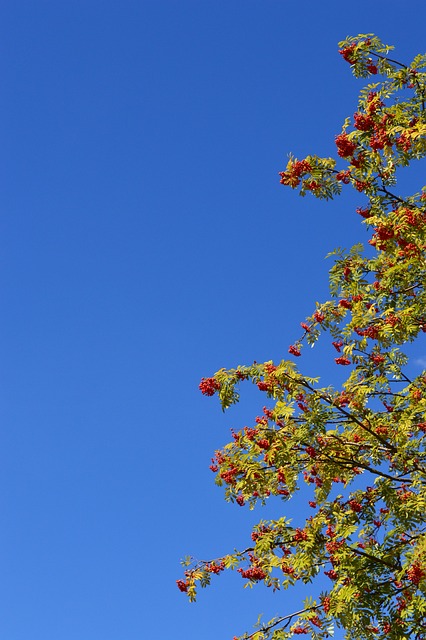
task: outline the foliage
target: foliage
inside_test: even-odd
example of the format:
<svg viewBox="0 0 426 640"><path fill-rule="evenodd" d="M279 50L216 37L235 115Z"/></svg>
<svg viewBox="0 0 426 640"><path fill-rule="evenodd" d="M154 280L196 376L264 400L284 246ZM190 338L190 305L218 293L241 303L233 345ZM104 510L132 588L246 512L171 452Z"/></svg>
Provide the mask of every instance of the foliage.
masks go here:
<svg viewBox="0 0 426 640"><path fill-rule="evenodd" d="M211 467L228 500L252 508L272 495L287 500L304 481L312 490L309 514L303 527L293 527L287 518L261 522L252 530L250 547L209 562L184 561L185 575L177 586L195 601L197 585L208 586L212 575L234 568L250 586L261 581L275 590L285 589L299 581L310 583L325 575L330 586L315 599L307 599L300 611L262 623L254 633L241 636L255 640L280 640L306 634L317 640L333 635L333 624L345 630L347 639L426 639L426 371L412 379L406 373L407 358L399 348L426 331L426 188L407 197L395 194L397 169L426 156L426 56L417 56L409 66L387 57L391 48L369 33L339 42L341 56L349 63L355 76L372 80L360 93L357 111L336 138L338 160L311 155L301 161L291 156L286 169L280 175L282 184L320 198L333 199L347 184L368 200L357 212L370 232L369 246L335 251L330 276L330 299L323 303L302 324L303 335L288 350L297 359L306 344L313 345L321 337L330 341L336 351L333 364L348 374L341 388L319 386L319 380L305 377L293 361L257 363L219 372L201 382L200 389L206 396L217 394L224 410L238 400L237 388L244 380L254 383L270 402L252 426L233 434L232 441L215 454Z"/></svg>

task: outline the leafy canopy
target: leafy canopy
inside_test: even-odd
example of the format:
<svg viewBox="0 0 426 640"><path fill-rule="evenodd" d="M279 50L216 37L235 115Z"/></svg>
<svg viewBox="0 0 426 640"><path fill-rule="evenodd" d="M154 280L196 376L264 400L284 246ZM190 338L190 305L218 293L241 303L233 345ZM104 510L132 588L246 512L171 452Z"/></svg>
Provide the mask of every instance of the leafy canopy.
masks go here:
<svg viewBox="0 0 426 640"><path fill-rule="evenodd" d="M206 395L217 395L224 409L238 401L238 386L244 381L252 381L267 398L267 405L251 426L233 434L232 441L215 454L211 467L228 500L251 508L274 495L286 502L304 481L312 489L304 527L293 527L288 518L260 522L252 532L249 547L208 562L184 561L185 573L177 586L195 601L197 585L208 586L212 576L228 568L238 571L249 586L262 582L278 591L299 582L325 585L324 574L329 588L306 600L300 610L258 625L256 632L240 636L257 640L282 640L304 634L318 640L332 636L335 625L345 630L346 638L360 640L426 638L426 371L414 378L407 376L407 358L400 348L426 330L426 187L407 197L396 194L397 170L426 155L426 56L418 55L408 66L389 57L391 48L371 34L350 37L340 43L340 53L357 77L366 78L369 83L360 93L357 110L336 137L337 159L311 155L301 161L291 156L280 183L324 199L334 198L344 188L353 187L366 202L356 210L369 232L369 247L358 246L333 252L334 262L330 272L330 299L318 305L302 325L301 337L288 348L295 360L301 356L305 345L313 345L320 338L328 340L334 351L332 364L348 374L340 388L319 386L319 380L303 376L293 359L219 370L213 377L202 379L200 389Z"/></svg>

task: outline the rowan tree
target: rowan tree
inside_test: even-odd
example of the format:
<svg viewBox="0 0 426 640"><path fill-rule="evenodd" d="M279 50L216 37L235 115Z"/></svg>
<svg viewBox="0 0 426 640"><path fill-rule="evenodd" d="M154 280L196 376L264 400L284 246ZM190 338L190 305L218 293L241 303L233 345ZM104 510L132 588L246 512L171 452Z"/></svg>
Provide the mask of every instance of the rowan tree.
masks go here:
<svg viewBox="0 0 426 640"><path fill-rule="evenodd" d="M426 331L426 185L410 196L396 193L398 169L426 156L426 55L419 55L408 65L388 57L391 49L371 34L350 37L340 43L340 53L357 78L366 78L354 116L345 120L341 133L336 136L337 159L311 155L301 160L291 157L280 178L282 184L322 199L333 199L344 188L355 188L361 202L356 211L369 233L368 247L358 244L347 250L335 250L330 275L330 298L317 306L301 325L300 337L287 349L293 358L223 370L201 381L200 390L207 396L217 395L224 410L238 401L238 385L253 382L264 396L262 414L256 417L252 426L233 433L232 441L215 453L211 468L228 501L252 507L274 497L286 502L305 481L311 491L304 527L294 527L285 515L277 520L261 521L253 530L247 548L207 562L184 560L185 572L177 587L194 601L198 584L204 587L224 569L236 569L249 584L262 582L276 590L289 588L298 581L308 584L320 581L320 595L307 597L299 612L286 612L240 637L255 640L282 640L305 634L317 640L331 636L334 625L345 630L346 639L426 639L426 371L414 377L407 373L408 358L401 349ZM347 375L342 385L326 386L300 372L298 364L305 345L314 345L320 338L330 344L330 375L338 368Z"/></svg>

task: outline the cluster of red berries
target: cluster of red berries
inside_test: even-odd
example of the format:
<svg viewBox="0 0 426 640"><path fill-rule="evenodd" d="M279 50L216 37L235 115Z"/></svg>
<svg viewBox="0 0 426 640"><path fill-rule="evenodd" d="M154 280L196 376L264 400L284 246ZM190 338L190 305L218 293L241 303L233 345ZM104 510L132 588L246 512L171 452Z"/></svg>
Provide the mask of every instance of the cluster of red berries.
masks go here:
<svg viewBox="0 0 426 640"><path fill-rule="evenodd" d="M341 299L338 304L338 306L349 310L352 309L352 302L346 299Z"/></svg>
<svg viewBox="0 0 426 640"><path fill-rule="evenodd" d="M240 473L239 469L235 467L231 467L229 470L223 471L221 472L220 477L220 478L224 480L226 484L233 485L236 483L236 476Z"/></svg>
<svg viewBox="0 0 426 640"><path fill-rule="evenodd" d="M293 165L292 169L291 170L293 174L297 177L299 177L305 173L309 173L312 169L312 167L308 161L306 160L302 160L300 161L296 161Z"/></svg>
<svg viewBox="0 0 426 640"><path fill-rule="evenodd" d="M357 180L355 180L355 187L357 191L362 192L366 191L367 187L368 189L369 184L368 182Z"/></svg>
<svg viewBox="0 0 426 640"><path fill-rule="evenodd" d="M350 162L350 164L356 168L360 168L364 164L365 158L365 154L362 152L360 152L357 157L353 157Z"/></svg>
<svg viewBox="0 0 426 640"><path fill-rule="evenodd" d="M292 629L292 633L296 635L304 634L308 634L309 633L309 629L306 627L299 625Z"/></svg>
<svg viewBox="0 0 426 640"><path fill-rule="evenodd" d="M262 568L253 566L245 570L241 568L237 570L241 574L242 578L248 579L254 581L258 581L263 580L266 576L266 574Z"/></svg>
<svg viewBox="0 0 426 640"><path fill-rule="evenodd" d="M258 435L258 430L253 428L245 427L244 430L245 437L250 441L254 439L254 437Z"/></svg>
<svg viewBox="0 0 426 640"><path fill-rule="evenodd" d="M284 563L281 567L282 572L286 575L290 575L295 577L297 580L297 578L295 575L295 571L294 567L291 567L285 564Z"/></svg>
<svg viewBox="0 0 426 640"><path fill-rule="evenodd" d="M362 508L362 506L357 500L353 499L348 502L349 507L350 507L353 512L357 513L361 512Z"/></svg>
<svg viewBox="0 0 426 640"><path fill-rule="evenodd" d="M399 317L394 314L389 314L387 317L385 323L393 327L397 325L401 322Z"/></svg>
<svg viewBox="0 0 426 640"><path fill-rule="evenodd" d="M366 219L370 218L372 214L370 209L366 207L367 208L358 208L356 209L356 213L360 215L364 218Z"/></svg>
<svg viewBox="0 0 426 640"><path fill-rule="evenodd" d="M305 189L306 189L313 192L314 193L320 190L322 188L321 187L320 183L315 180L311 180L311 181L305 183Z"/></svg>
<svg viewBox="0 0 426 640"><path fill-rule="evenodd" d="M354 330L356 334L362 337L368 337L375 340L378 338L379 334L379 329L377 326L371 325L370 326L364 329L358 328L360 327L355 327Z"/></svg>
<svg viewBox="0 0 426 640"><path fill-rule="evenodd" d="M419 562L417 562L410 567L407 572L407 579L415 585L418 586L421 581L426 577L426 568L421 566Z"/></svg>
<svg viewBox="0 0 426 640"><path fill-rule="evenodd" d="M338 155L344 158L353 156L354 153L358 145L350 140L347 134L341 134L336 136L335 140L338 151Z"/></svg>
<svg viewBox="0 0 426 640"><path fill-rule="evenodd" d="M369 144L371 148L375 151L382 150L386 146L391 146L392 143L383 125L375 125L374 130L375 130L374 134L370 137Z"/></svg>
<svg viewBox="0 0 426 640"><path fill-rule="evenodd" d="M351 363L350 359L344 356L336 358L335 359L336 364L341 365L350 365Z"/></svg>
<svg viewBox="0 0 426 640"><path fill-rule="evenodd" d="M256 443L260 448L266 450L270 448L270 442L265 438L261 438L263 439L259 439Z"/></svg>
<svg viewBox="0 0 426 640"><path fill-rule="evenodd" d="M318 311L314 311L316 312L313 315L314 319L320 324L324 321L325 317L326 316L322 313Z"/></svg>
<svg viewBox="0 0 426 640"><path fill-rule="evenodd" d="M343 59L347 62L351 64L355 63L354 56L356 44L352 42L352 44L340 50L339 49L339 54L342 55Z"/></svg>
<svg viewBox="0 0 426 640"><path fill-rule="evenodd" d="M221 386L219 382L215 378L211 377L209 378L202 378L199 387L203 395L210 396L214 395L215 391L220 390Z"/></svg>
<svg viewBox="0 0 426 640"><path fill-rule="evenodd" d="M337 541L336 539L332 539L327 542L325 546L328 553L333 554L340 549L345 545L345 540L343 540Z"/></svg>
<svg viewBox="0 0 426 640"><path fill-rule="evenodd" d="M404 256L408 258L413 257L419 256L422 252L422 248L412 243L399 239L398 243L401 249L398 253L399 256ZM423 245L423 250L425 248Z"/></svg>
<svg viewBox="0 0 426 640"><path fill-rule="evenodd" d="M336 580L338 578L338 574L334 569L330 569L332 570L324 571L324 574L332 580Z"/></svg>
<svg viewBox="0 0 426 640"><path fill-rule="evenodd" d="M220 572L224 571L225 567L225 565L224 561L221 561L218 565L214 562L209 563L205 565L205 570L209 573L215 574L219 574Z"/></svg>
<svg viewBox="0 0 426 640"><path fill-rule="evenodd" d="M255 542L260 538L266 533L268 533L272 530L271 529L263 525L262 525L257 532L253 531L251 535L251 539Z"/></svg>
<svg viewBox="0 0 426 640"><path fill-rule="evenodd" d="M359 130L365 132L371 130L374 126L374 122L370 115L363 114L359 112L354 114L354 127Z"/></svg>
<svg viewBox="0 0 426 640"><path fill-rule="evenodd" d="M408 152L412 145L412 141L409 135L405 132L403 132L396 141L396 145L401 148L404 152Z"/></svg>
<svg viewBox="0 0 426 640"><path fill-rule="evenodd" d="M414 210L403 207L395 211L402 220L402 224L398 225L398 229L403 228L401 227L406 226L419 227L425 220L425 216L420 215L419 210Z"/></svg>
<svg viewBox="0 0 426 640"><path fill-rule="evenodd" d="M265 372L267 376L264 380L257 383L259 390L263 391L272 392L276 383L277 385L277 381L273 374L277 370L277 366L270 363L266 363L264 367Z"/></svg>
<svg viewBox="0 0 426 640"><path fill-rule="evenodd" d="M284 468L280 467L277 472L277 480L279 483L286 484L286 480L287 480Z"/></svg>
<svg viewBox="0 0 426 640"><path fill-rule="evenodd" d="M378 73L378 69L377 65L373 63L371 59L368 62L367 66L366 64L366 68L372 75L376 75Z"/></svg>
<svg viewBox="0 0 426 640"><path fill-rule="evenodd" d="M301 356L301 352L299 348L295 345L290 345L289 349L288 350L289 353L297 357Z"/></svg>
<svg viewBox="0 0 426 640"><path fill-rule="evenodd" d="M281 178L280 183L284 185L290 186L294 188L300 184L300 177L312 171L312 167L307 160L295 161L288 170L283 172L278 172Z"/></svg>
<svg viewBox="0 0 426 640"><path fill-rule="evenodd" d="M379 151L387 147L392 146L388 136L385 132L380 132L372 135L369 141L370 147L375 151Z"/></svg>
<svg viewBox="0 0 426 640"><path fill-rule="evenodd" d="M181 580L177 580L176 583L178 587L181 592L187 592L188 588L188 585L186 581Z"/></svg>
<svg viewBox="0 0 426 640"><path fill-rule="evenodd" d="M307 446L305 449L306 453L312 458L316 458L318 454L317 450L313 447L311 446Z"/></svg>
<svg viewBox="0 0 426 640"><path fill-rule="evenodd" d="M346 171L341 171L336 174L336 180L341 182L344 184L349 184L350 180L350 171L348 170L344 170Z"/></svg>
<svg viewBox="0 0 426 640"><path fill-rule="evenodd" d="M375 430L375 432L379 435L387 436L389 431L387 427L383 425L384 426L378 426Z"/></svg>
<svg viewBox="0 0 426 640"><path fill-rule="evenodd" d="M308 535L306 531L302 529L298 528L296 528L293 538L293 541L298 542L302 541L306 541L308 539Z"/></svg>
<svg viewBox="0 0 426 640"><path fill-rule="evenodd" d="M342 391L336 399L335 401L335 405L339 407L343 407L347 406L350 402L351 400L351 396L349 395L344 391Z"/></svg>
<svg viewBox="0 0 426 640"><path fill-rule="evenodd" d="M263 408L263 412L265 416L268 420L274 420L274 416L273 411L264 406Z"/></svg>
<svg viewBox="0 0 426 640"><path fill-rule="evenodd" d="M264 366L264 369L266 373L270 375L274 373L277 369L278 367L270 363L266 363Z"/></svg>
<svg viewBox="0 0 426 640"><path fill-rule="evenodd" d="M322 627L322 622L319 617L317 615L309 619L309 622L313 625L319 627L319 628Z"/></svg>
<svg viewBox="0 0 426 640"><path fill-rule="evenodd" d="M270 380L266 381L266 380L262 381L259 381L257 384L258 389L262 391L272 391L274 386L273 382Z"/></svg>
<svg viewBox="0 0 426 640"><path fill-rule="evenodd" d="M331 604L331 600L329 596L325 596L322 600L322 607L325 613L328 613L330 609Z"/></svg>

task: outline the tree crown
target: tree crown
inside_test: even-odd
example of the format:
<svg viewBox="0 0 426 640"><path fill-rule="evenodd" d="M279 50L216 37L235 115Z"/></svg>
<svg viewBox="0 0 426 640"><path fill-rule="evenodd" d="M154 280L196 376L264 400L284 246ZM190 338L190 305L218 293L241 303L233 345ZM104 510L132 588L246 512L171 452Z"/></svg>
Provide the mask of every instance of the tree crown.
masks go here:
<svg viewBox="0 0 426 640"><path fill-rule="evenodd" d="M258 630L241 638L257 640L284 640L304 633L318 640L331 636L334 624L346 630L346 637L360 640L426 638L426 372L411 378L407 373L408 358L399 348L426 331L426 186L408 197L396 194L397 170L426 155L426 55L416 56L409 66L389 57L390 48L372 34L350 37L339 43L340 53L356 77L367 78L369 83L361 90L357 110L335 138L338 159L310 155L301 160L291 156L285 170L280 173L281 184L322 199L333 199L345 187L352 187L367 201L356 210L369 232L368 248L358 244L347 250L336 249L330 275L330 298L317 306L301 325L301 335L287 350L298 360L305 345L314 345L320 337L331 344L333 366L342 367L348 374L342 386L319 386L319 380L302 375L294 359L222 369L199 384L206 396L217 395L224 410L238 401L238 386L244 381L253 382L266 397L268 405L250 427L243 427L215 456L210 467L229 501L252 508L274 495L286 501L304 481L313 490L304 527L293 527L287 518L260 522L252 532L249 547L208 562L184 561L185 575L177 586L195 601L197 585L208 586L212 576L227 568L235 569L252 585L261 581L275 590L288 588L298 580L308 584L325 575L331 586L305 601L300 610L259 625Z"/></svg>

